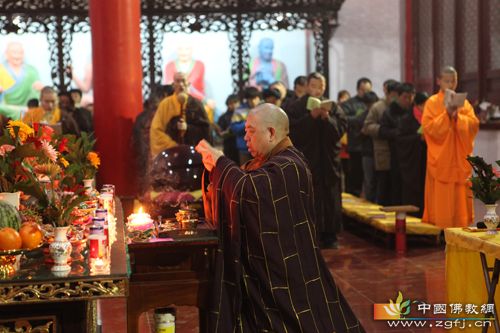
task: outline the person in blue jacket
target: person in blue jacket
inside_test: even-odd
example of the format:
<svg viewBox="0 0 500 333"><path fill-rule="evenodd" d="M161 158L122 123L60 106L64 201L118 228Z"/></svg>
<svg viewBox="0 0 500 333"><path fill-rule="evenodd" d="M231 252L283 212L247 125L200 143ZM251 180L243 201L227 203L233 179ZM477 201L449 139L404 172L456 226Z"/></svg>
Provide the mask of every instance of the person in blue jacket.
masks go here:
<svg viewBox="0 0 500 333"><path fill-rule="evenodd" d="M244 89L243 94L243 102L239 108L235 111L231 120L230 130L236 137L236 144L239 154L239 159L240 165L242 165L252 158L248 150L246 143L244 139L245 133L245 127L246 119L248 115L249 111L261 103L261 92L255 87L250 86Z"/></svg>

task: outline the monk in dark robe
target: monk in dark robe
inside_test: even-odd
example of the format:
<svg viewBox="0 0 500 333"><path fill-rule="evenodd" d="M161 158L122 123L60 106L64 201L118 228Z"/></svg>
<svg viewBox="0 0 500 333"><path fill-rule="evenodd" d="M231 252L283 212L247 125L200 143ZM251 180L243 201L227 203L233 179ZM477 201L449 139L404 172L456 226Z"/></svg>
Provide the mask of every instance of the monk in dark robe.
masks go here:
<svg viewBox="0 0 500 333"><path fill-rule="evenodd" d="M390 104L389 108L383 115L380 123L379 136L383 139L388 140L391 153L391 170L392 204L415 205L421 209L415 215L421 217L423 212L423 206L426 162L426 146L420 130L420 125L413 112L413 102L415 94L415 88L410 83L403 83L398 86L396 90L398 95L394 101Z"/></svg>
<svg viewBox="0 0 500 333"><path fill-rule="evenodd" d="M211 203L205 202L217 227L219 238L209 316L208 332L290 332L364 332L336 285L322 257L316 240L313 210L313 186L311 174L302 154L293 146L288 136L288 119L282 108L269 104L262 104L251 111L247 119L245 139L250 153L254 157L241 168L203 140L195 148L202 154L205 167L210 171Z"/></svg>
<svg viewBox="0 0 500 333"><path fill-rule="evenodd" d="M341 195L341 181L340 140L347 129L347 119L341 108L335 104L331 105L329 109L324 107L308 110L308 102L310 98L324 99L323 95L326 87L326 82L324 76L318 73L311 73L307 79L307 93L290 106L288 111L291 127L290 136L295 147L304 154L312 172L314 186L315 206L315 220L322 248L337 248L337 233L341 230L342 224Z"/></svg>

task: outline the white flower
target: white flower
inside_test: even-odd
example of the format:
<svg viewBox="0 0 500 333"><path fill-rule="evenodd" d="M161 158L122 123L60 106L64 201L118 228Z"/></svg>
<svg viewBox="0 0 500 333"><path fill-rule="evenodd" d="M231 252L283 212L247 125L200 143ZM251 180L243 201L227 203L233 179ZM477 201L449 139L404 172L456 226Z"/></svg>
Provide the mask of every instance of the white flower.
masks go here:
<svg viewBox="0 0 500 333"><path fill-rule="evenodd" d="M45 154L52 162L56 162L57 160L57 154L58 154L54 147L47 141L46 140L42 140L41 142L42 146L42 149Z"/></svg>

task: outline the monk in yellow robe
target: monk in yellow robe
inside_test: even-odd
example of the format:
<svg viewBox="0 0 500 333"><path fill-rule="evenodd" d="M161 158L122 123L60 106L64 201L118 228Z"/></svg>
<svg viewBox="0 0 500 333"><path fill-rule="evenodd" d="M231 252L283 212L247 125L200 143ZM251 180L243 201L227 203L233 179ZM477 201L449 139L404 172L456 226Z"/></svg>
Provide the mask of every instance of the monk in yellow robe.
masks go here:
<svg viewBox="0 0 500 333"><path fill-rule="evenodd" d="M174 87L174 94L166 98L161 101L151 123L150 132L150 147L152 156L154 157L166 149L171 148L181 143L194 146L202 139L209 139L210 123L206 112L201 102L197 99L187 94L189 83L188 83L186 74L179 72L174 75L173 89Z"/></svg>
<svg viewBox="0 0 500 333"><path fill-rule="evenodd" d="M422 220L442 228L467 226L473 222L473 201L468 180L471 175L471 167L465 158L472 153L474 140L479 128L479 122L470 103L466 100L463 107L445 107L445 92L448 88L453 91L457 88L457 71L452 67L443 68L437 81L440 87L440 91L428 99L425 105L422 120L422 126L427 146L427 170L425 187L424 212Z"/></svg>
<svg viewBox="0 0 500 333"><path fill-rule="evenodd" d="M52 87L45 87L41 90L40 97L40 104L41 106L37 108L29 109L22 119L25 123L29 124L38 123L45 123L49 125L54 125L58 123L61 119L61 112L57 105L57 95L55 91Z"/></svg>

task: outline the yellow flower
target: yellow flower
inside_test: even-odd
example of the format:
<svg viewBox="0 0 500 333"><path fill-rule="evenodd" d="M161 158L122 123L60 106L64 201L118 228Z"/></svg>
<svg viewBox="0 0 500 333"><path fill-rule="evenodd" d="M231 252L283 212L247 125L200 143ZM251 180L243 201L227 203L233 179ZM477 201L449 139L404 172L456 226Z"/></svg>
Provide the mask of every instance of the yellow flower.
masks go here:
<svg viewBox="0 0 500 333"><path fill-rule="evenodd" d="M61 169L57 164L49 163L45 163L43 164L35 165L34 170L38 175L46 176L50 178L50 179L54 179L60 172L61 174Z"/></svg>
<svg viewBox="0 0 500 333"><path fill-rule="evenodd" d="M87 158L90 162L93 167L97 169L99 167L100 163L100 159L97 153L92 151L87 154Z"/></svg>
<svg viewBox="0 0 500 333"><path fill-rule="evenodd" d="M28 137L29 136L34 134L34 130L28 125L21 121L10 120L8 123L8 127L9 133L15 140L16 136L14 128L17 127L18 129L18 136L22 144L23 143L24 143Z"/></svg>
<svg viewBox="0 0 500 333"><path fill-rule="evenodd" d="M69 164L69 163L64 157L60 157L59 161L60 161L62 165L66 168Z"/></svg>

